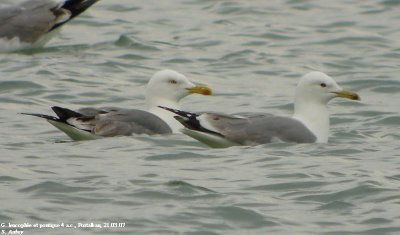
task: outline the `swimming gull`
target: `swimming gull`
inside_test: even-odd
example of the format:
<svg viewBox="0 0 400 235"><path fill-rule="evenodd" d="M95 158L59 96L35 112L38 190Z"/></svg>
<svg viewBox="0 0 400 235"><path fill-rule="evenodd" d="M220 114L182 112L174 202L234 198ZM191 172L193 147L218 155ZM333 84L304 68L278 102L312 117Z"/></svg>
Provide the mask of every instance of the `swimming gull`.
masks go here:
<svg viewBox="0 0 400 235"><path fill-rule="evenodd" d="M163 70L154 74L147 84L146 91L146 97L147 111L142 110L112 107L93 108L91 107L82 108L76 111L55 106L51 108L56 113L57 117L42 114L30 113L22 113L44 118L51 124L68 135L72 140L84 140L115 136L125 136L133 134L146 134L150 135L163 134L180 133L181 124L174 118L174 114L157 106L166 106L180 109L179 101L183 98L191 94L211 95L211 89L203 85L196 85L182 74L172 70Z"/></svg>
<svg viewBox="0 0 400 235"><path fill-rule="evenodd" d="M6 51L32 47L38 47L42 46L49 41L54 34L59 31L60 27L83 12L88 8L99 0L28 0L18 5L2 8L0 8L0 50Z"/></svg>
<svg viewBox="0 0 400 235"><path fill-rule="evenodd" d="M329 116L327 104L332 98L339 97L355 100L359 100L359 96L353 92L344 90L329 76L321 72L313 71L303 76L299 82L296 90L294 106L294 115L291 117L283 117L266 114L258 114L228 115L214 112L192 113L181 111L167 106L163 108L168 110L176 114L175 118L185 127L181 132L212 147L227 147L235 145L256 145L274 142L319 143L325 143L328 141L329 129Z"/></svg>

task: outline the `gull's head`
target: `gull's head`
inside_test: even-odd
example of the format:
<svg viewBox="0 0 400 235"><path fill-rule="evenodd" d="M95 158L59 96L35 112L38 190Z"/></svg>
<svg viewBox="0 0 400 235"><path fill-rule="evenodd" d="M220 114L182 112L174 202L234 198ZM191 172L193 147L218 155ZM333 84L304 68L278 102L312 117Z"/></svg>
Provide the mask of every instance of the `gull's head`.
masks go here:
<svg viewBox="0 0 400 235"><path fill-rule="evenodd" d="M342 89L335 81L334 79L327 75L321 72L314 71L309 73L308 73L302 77L296 89L296 100L299 101L300 99L305 102L310 103L316 102L324 105L328 103L332 99L336 97L340 97L349 99L354 100L360 100L359 96L354 92Z"/></svg>
<svg viewBox="0 0 400 235"><path fill-rule="evenodd" d="M332 98L339 97L355 100L359 100L359 96L354 92L345 90L338 85L333 78L321 72L314 71L309 73L308 73L301 78L296 89L296 93L294 111L293 117L301 121L317 138L316 142L325 143L328 141L329 131L329 114L326 105Z"/></svg>
<svg viewBox="0 0 400 235"><path fill-rule="evenodd" d="M162 99L167 100L173 102L178 102L183 98L191 94L211 95L213 93L209 87L201 85L196 85L190 81L187 77L180 73L173 70L163 70L154 74L151 78L147 86L146 91L146 99Z"/></svg>

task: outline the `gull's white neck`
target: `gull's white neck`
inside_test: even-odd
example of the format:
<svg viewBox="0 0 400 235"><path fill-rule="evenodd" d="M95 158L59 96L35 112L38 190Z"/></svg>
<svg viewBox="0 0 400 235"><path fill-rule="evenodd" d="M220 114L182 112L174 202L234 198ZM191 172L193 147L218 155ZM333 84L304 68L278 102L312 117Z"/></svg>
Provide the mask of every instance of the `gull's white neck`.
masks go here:
<svg viewBox="0 0 400 235"><path fill-rule="evenodd" d="M169 125L172 130L173 133L180 133L180 129L184 126L180 123L174 118L175 114L171 112L164 109L158 107L158 106L162 106L175 109L180 109L179 103L172 101L159 98L150 98L152 99L147 98L146 100L147 106L148 111L158 116L159 117Z"/></svg>
<svg viewBox="0 0 400 235"><path fill-rule="evenodd" d="M317 138L316 142L321 143L327 143L328 141L330 124L329 117L329 113L327 107L327 105L321 102L309 101L310 102L295 100L295 109L293 117L303 123Z"/></svg>

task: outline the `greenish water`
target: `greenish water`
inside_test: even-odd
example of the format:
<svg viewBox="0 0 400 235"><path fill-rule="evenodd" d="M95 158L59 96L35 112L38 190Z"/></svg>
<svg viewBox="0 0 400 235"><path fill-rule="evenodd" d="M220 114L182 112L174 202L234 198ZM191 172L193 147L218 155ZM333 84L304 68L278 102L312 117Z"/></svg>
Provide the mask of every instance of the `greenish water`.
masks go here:
<svg viewBox="0 0 400 235"><path fill-rule="evenodd" d="M28 223L125 223L124 228L62 228L22 229L27 234L322 234L400 234L400 131L400 79L400 22L400 1L304 1L300 0L274 1L208 1L200 0L158 1L107 1L103 0L70 24L44 48L0 55L0 144L2 148L0 162L0 223ZM76 108L86 105L144 108L144 87L151 75L162 68L175 69L192 79L213 86L215 95L211 97L192 96L185 99L184 106L187 110L216 110L228 113L242 111L269 112L290 116L295 85L301 76L312 69L320 70L334 77L342 87L359 92L362 102L338 100L331 102L331 135L329 144L278 144L222 149L210 149L183 135L164 137L121 137L74 143L43 120L17 114L21 112L51 113L50 106L55 105Z"/></svg>

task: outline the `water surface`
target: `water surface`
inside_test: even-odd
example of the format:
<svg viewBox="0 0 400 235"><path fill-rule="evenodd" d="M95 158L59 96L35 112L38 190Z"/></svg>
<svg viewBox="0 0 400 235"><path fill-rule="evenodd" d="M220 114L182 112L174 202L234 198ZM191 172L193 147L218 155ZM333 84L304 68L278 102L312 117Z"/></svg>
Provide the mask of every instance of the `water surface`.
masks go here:
<svg viewBox="0 0 400 235"><path fill-rule="evenodd" d="M123 0L100 2L70 24L44 48L0 55L0 113L1 133L0 198L1 202L0 223L126 223L125 228L25 229L26 234L285 234L398 234L400 230L400 176L399 113L400 5L399 1L306 1L298 0L276 1L215 1L193 0L165 1L134 1ZM359 92L362 102L335 100L330 104L331 118L331 135L329 144L274 144L251 147L234 147L226 149L210 149L185 136L157 137L121 137L74 143L42 119L17 114L21 112L36 112L50 114L52 104L75 109L87 105L144 108L144 88L151 74L163 68L175 69L192 79L213 86L214 97L192 96L186 98L183 106L188 110L216 110L224 112L251 111L290 115L295 85L303 74L311 70L320 70L334 77L342 87Z"/></svg>

